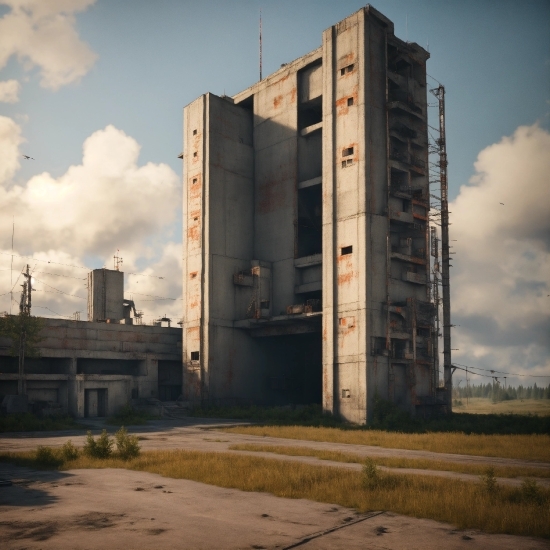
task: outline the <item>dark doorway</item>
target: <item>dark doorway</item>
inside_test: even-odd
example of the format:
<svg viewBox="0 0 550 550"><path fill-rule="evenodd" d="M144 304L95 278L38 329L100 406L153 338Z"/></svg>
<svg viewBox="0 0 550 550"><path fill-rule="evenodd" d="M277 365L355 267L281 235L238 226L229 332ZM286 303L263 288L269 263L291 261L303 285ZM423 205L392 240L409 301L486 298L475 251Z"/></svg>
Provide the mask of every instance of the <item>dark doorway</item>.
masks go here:
<svg viewBox="0 0 550 550"><path fill-rule="evenodd" d="M90 389L85 391L85 412L84 416L89 418L100 417L105 417L107 413L107 389Z"/></svg>
<svg viewBox="0 0 550 550"><path fill-rule="evenodd" d="M268 389L269 401L273 404L294 404L298 405L321 404L322 400L322 341L320 333L305 333L307 334L288 335L264 338L265 344L269 350L270 360L268 370Z"/></svg>
<svg viewBox="0 0 550 550"><path fill-rule="evenodd" d="M181 362L177 361L166 361L158 360L158 392L159 400L164 401L175 401L182 393L183 367Z"/></svg>

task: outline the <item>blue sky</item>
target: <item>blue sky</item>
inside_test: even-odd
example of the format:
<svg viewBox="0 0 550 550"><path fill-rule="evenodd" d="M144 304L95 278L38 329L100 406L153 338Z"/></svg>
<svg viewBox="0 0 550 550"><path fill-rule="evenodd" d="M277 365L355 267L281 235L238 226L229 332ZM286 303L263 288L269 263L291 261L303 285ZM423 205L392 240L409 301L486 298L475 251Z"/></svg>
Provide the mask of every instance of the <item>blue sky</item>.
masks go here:
<svg viewBox="0 0 550 550"><path fill-rule="evenodd" d="M81 81L54 92L43 91L35 77L12 58L2 73L2 79L30 77L30 82L23 86L20 102L1 109L8 117L22 112L30 117L25 127L25 151L39 157L38 168L58 176L81 158L82 142L94 131L111 123L133 137L142 145L142 160L167 163L179 174L182 166L176 157L182 147L182 108L203 92L232 95L254 83L258 77L258 16L262 8L264 37L264 74L269 74L285 63L321 45L321 32L365 4L360 1L237 1L99 1L77 16L78 35L99 55L96 63ZM538 122L547 128L549 124L550 56L550 4L545 1L382 1L372 4L394 22L397 36L430 48L429 73L447 87L447 118L451 196L455 196L461 184L466 183L472 173L474 159L484 147L513 132L518 125ZM30 165L19 175L27 179L38 167Z"/></svg>
<svg viewBox="0 0 550 550"><path fill-rule="evenodd" d="M140 273L127 278L127 288L144 295L170 297L175 300L145 303L151 317L168 313L181 316L181 288L178 267L181 232L180 194L183 107L204 92L233 95L258 80L258 17L262 9L264 76L321 45L322 31L365 5L359 0L196 1L146 0L0 0L0 100L6 82L0 113L4 126L4 153L0 152L0 173L4 162L4 195L0 195L1 252L10 252L10 221L15 217L17 253L57 261L67 277L75 272L61 263L88 267L111 266L111 256L120 247L126 272ZM547 301L549 273L550 230L544 221L526 229L525 220L531 211L550 210L546 167L532 168L542 161L550 124L550 3L546 1L477 0L431 1L380 0L372 5L394 22L396 35L430 49L428 73L446 86L450 194L456 213L456 262L456 289L453 306L458 342L465 347L456 356L479 365L504 365L512 359L519 368L550 374L550 352L544 336L550 332ZM499 290L491 300L511 304L529 288L536 297L519 321L499 314L498 318L464 306L464 296L475 295L486 284ZM61 316L71 315L79 305L66 296L53 293L35 301ZM9 309L9 295L1 296L9 285L4 257L0 262L0 311ZM525 333L523 339L503 354L497 335ZM518 205L527 197L523 210L492 210L498 195L507 196L506 203ZM67 293L84 292L53 275L50 283ZM50 207L38 208L37 196L50 198ZM504 173L498 172L508 159L517 159ZM465 188L473 175L480 189ZM479 204L485 204L487 210L472 218ZM146 185L164 190L147 194ZM530 175L523 182L522 161ZM23 161L20 154L28 154L37 160ZM536 329L531 330L528 318L536 319ZM496 263L501 271L487 277ZM517 133L519 127L530 127L531 132ZM516 169L520 176L508 181ZM83 163L83 146L89 159ZM474 166L479 156L486 161Z"/></svg>

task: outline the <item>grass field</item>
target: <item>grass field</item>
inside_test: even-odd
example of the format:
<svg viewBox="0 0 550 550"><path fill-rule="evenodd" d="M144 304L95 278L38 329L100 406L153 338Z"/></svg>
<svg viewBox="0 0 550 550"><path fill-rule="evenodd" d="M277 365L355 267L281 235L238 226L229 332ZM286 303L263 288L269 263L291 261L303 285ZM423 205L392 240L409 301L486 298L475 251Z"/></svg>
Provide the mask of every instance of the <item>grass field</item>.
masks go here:
<svg viewBox="0 0 550 550"><path fill-rule="evenodd" d="M522 400L518 399L493 403L491 399L481 398L460 398L461 405L456 405L453 399L453 411L457 413L488 414L518 414L525 415L529 414L541 416L550 416L550 399L526 399Z"/></svg>
<svg viewBox="0 0 550 550"><path fill-rule="evenodd" d="M266 452L283 455L294 456L309 456L331 461L351 463L364 463L366 457L351 453L337 451L313 449L306 447L283 446L248 444L238 444L229 446L229 450L236 450L258 452ZM481 476L485 474L488 466L477 464L466 464L447 461L393 457L375 457L371 459L378 465L393 468L401 468L424 469L443 471L450 471ZM494 466L494 474L498 477L508 478L527 477L550 478L550 469L507 466Z"/></svg>
<svg viewBox="0 0 550 550"><path fill-rule="evenodd" d="M362 473L332 467L318 466L224 453L209 453L190 451L166 451L149 451L132 460L79 458L68 461L62 460L57 469L66 470L84 468L123 468L154 473L167 477L192 480L218 486L249 491L266 492L285 498L301 498L344 506L363 512L374 510L385 510L420 518L428 518L453 524L462 529L480 529L486 532L536 536L550 538L550 491L527 483L520 489L422 476L381 474L372 468ZM32 467L37 467L36 452L0 454L0 460Z"/></svg>
<svg viewBox="0 0 550 550"><path fill-rule="evenodd" d="M550 462L550 435L489 435L454 433L432 433L408 434L375 430L343 430L336 428L292 426L239 426L224 429L226 432L260 436L351 444L370 445L388 448L422 450L445 453L510 458Z"/></svg>

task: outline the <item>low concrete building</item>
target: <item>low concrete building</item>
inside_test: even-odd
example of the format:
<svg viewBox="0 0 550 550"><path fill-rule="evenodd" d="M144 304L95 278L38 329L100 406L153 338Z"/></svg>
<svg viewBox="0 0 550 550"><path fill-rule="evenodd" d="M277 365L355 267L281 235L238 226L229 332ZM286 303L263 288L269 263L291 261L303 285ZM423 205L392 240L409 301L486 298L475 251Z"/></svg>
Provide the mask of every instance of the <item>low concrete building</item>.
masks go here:
<svg viewBox="0 0 550 550"><path fill-rule="evenodd" d="M39 357L25 359L24 376L29 403L47 402L76 417L110 416L133 399L144 398L154 398L163 401L174 401L182 394L181 329L137 324L131 324L131 319L111 319L107 322L74 321L43 318L44 327L41 333L42 339L38 345ZM18 358L9 356L12 343L10 339L0 337L0 403L3 396L17 394L18 388ZM114 279L120 289L119 293L108 293L99 285L97 289L102 295L99 303L96 298L95 310L123 313L122 286L122 272L114 276L109 272L102 280ZM94 301L94 293L90 292L90 301Z"/></svg>

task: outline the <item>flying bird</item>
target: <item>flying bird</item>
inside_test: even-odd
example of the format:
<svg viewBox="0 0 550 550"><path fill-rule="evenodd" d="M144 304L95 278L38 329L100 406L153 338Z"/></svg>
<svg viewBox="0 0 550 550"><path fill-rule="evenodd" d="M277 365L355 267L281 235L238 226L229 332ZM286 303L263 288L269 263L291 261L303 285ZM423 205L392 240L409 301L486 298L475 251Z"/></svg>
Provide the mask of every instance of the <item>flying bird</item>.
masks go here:
<svg viewBox="0 0 550 550"><path fill-rule="evenodd" d="M27 155L22 155L24 159L29 160L35 160L35 159Z"/></svg>

